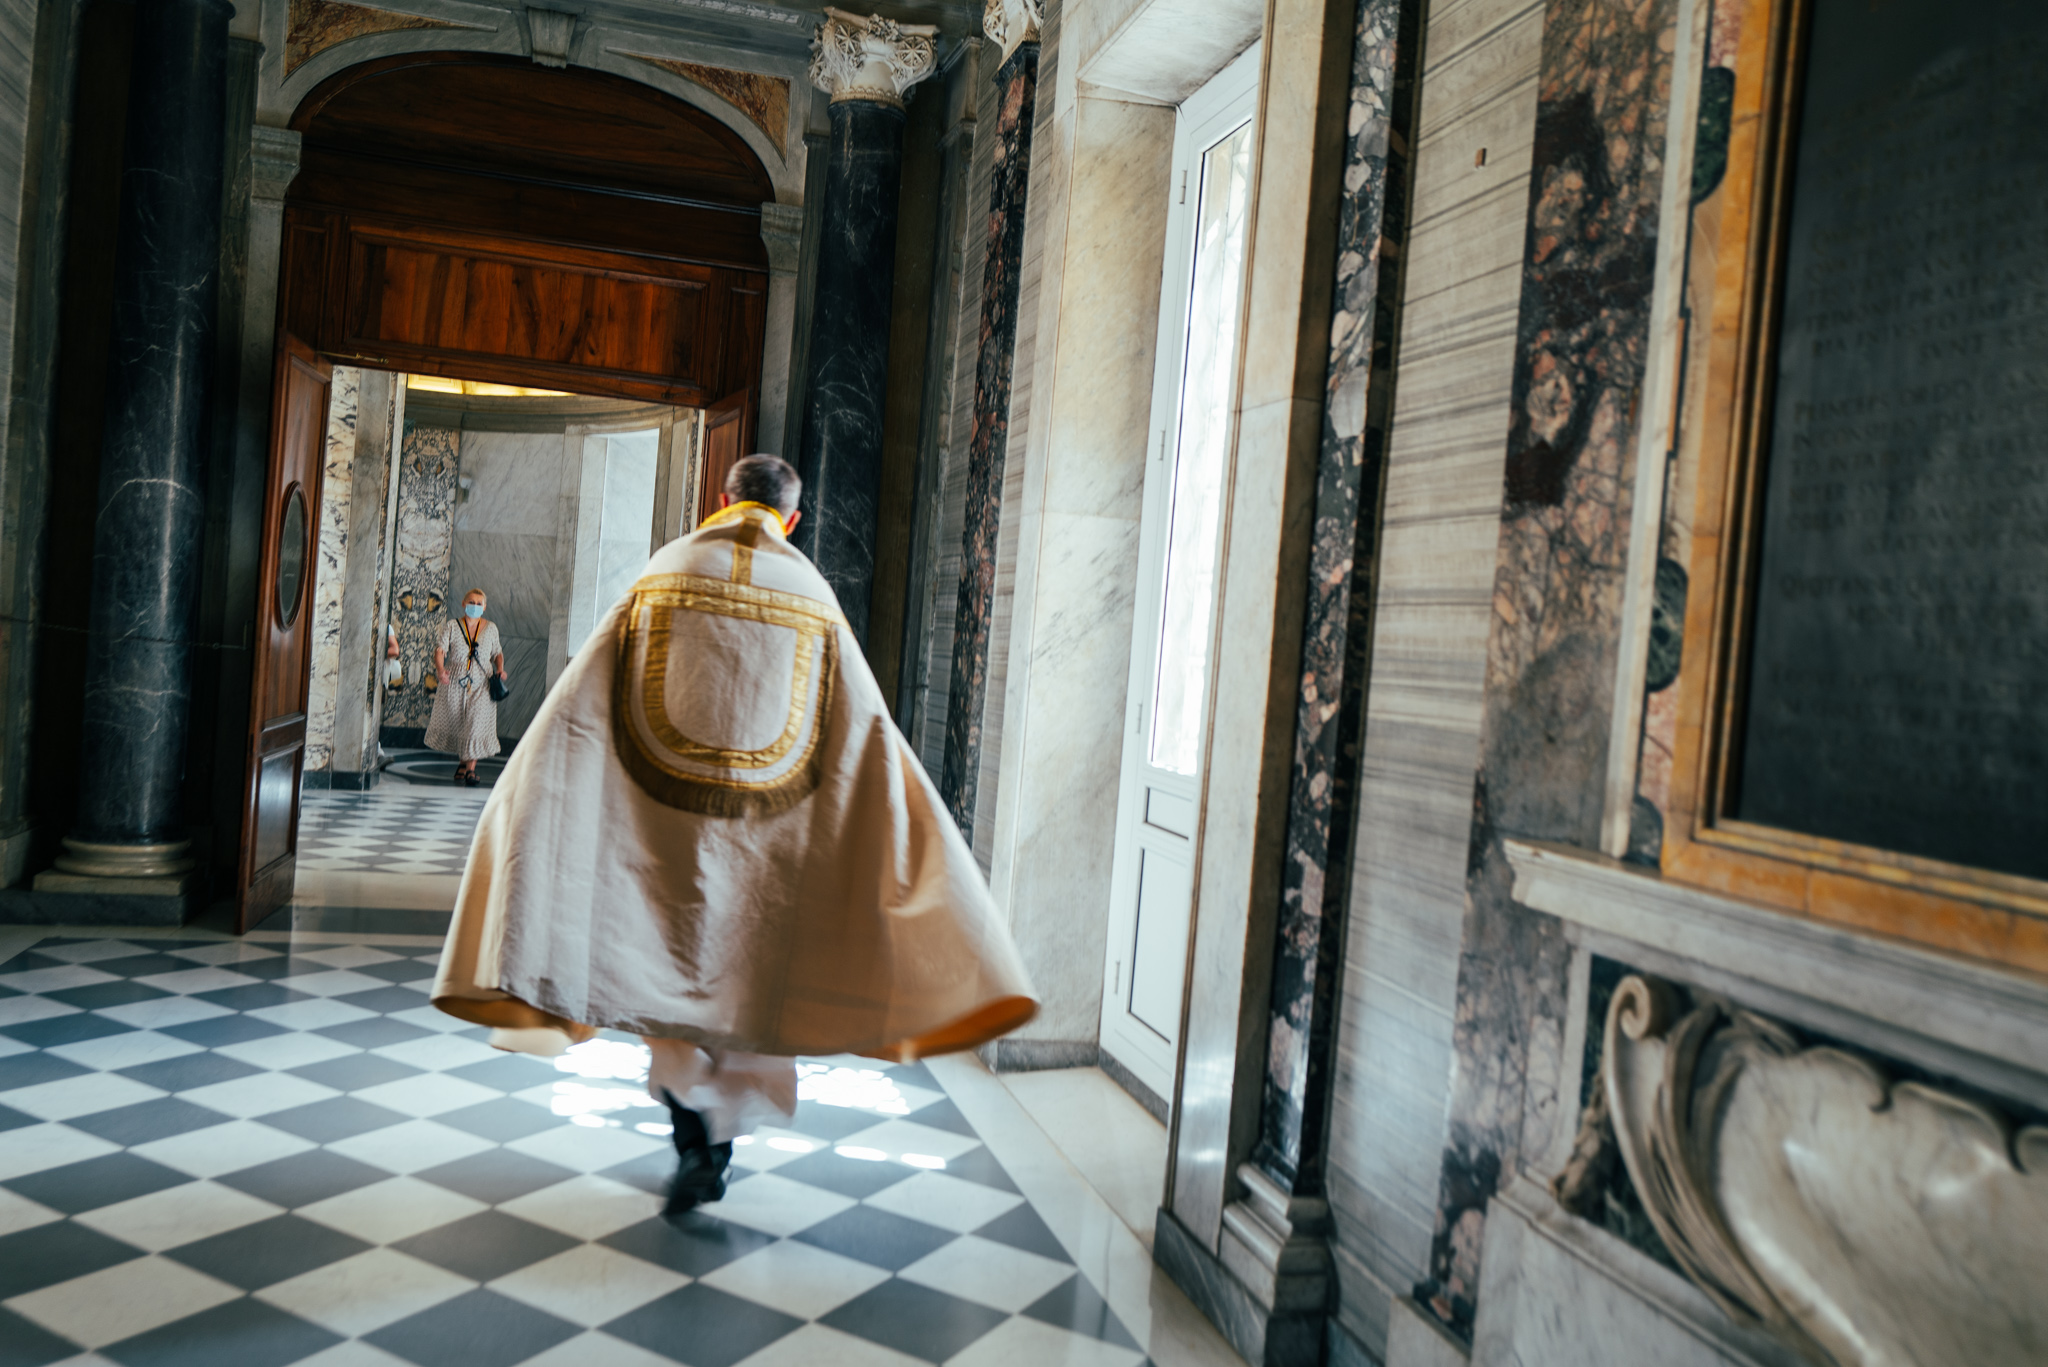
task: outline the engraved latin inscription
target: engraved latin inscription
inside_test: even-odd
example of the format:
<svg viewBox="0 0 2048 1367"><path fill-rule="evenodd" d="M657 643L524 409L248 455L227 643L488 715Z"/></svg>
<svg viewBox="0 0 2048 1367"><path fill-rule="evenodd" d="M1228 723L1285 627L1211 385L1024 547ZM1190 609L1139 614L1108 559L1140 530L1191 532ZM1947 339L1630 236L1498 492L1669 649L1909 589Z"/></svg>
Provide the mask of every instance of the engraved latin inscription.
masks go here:
<svg viewBox="0 0 2048 1367"><path fill-rule="evenodd" d="M1741 819L1986 869L2048 879L2048 4L2040 0L1817 0L1798 138L1763 490L1762 542L1733 815Z"/></svg>

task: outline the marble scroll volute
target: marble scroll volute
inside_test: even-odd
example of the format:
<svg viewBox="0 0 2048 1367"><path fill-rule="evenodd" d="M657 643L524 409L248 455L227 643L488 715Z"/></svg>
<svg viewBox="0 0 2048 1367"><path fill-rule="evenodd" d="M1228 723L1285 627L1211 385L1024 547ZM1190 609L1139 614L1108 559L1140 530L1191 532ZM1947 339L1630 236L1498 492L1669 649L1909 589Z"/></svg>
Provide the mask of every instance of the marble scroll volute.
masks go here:
<svg viewBox="0 0 2048 1367"><path fill-rule="evenodd" d="M1602 1086L1615 1140L1644 1207L1680 1268L1732 1316L1765 1326L1818 1362L1847 1367L2035 1367L2048 1362L2048 1128L2011 1129L2000 1115L1972 1100L1917 1083L1891 1081L1865 1060L1835 1048L1806 1048L1776 1022L1709 1000L1680 1016L1673 991L1652 979L1631 976L1617 990L1607 1020Z"/></svg>

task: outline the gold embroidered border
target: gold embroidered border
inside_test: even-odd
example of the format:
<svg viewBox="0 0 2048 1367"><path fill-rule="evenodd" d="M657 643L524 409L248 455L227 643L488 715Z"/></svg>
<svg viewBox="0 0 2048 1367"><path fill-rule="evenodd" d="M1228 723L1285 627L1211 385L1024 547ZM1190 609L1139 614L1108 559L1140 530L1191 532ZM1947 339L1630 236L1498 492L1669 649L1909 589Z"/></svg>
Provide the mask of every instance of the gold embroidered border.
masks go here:
<svg viewBox="0 0 2048 1367"><path fill-rule="evenodd" d="M832 606L804 596L693 575L651 575L638 582L618 626L612 712L615 752L640 787L665 805L716 817L773 814L788 809L815 790L822 775L821 737L832 700L838 664L836 628L844 619ZM703 612L784 627L798 633L797 657L793 665L791 711L782 735L766 750L749 752L702 745L683 736L666 717L665 695L670 618L675 610ZM653 751L632 724L631 709L637 704L658 741L680 757L729 769L766 768L784 760L802 737L804 748L786 773L767 782L700 774L681 770ZM634 638L643 609L648 615L647 673L637 698L631 686ZM802 726L814 671L817 675L816 711L807 738Z"/></svg>

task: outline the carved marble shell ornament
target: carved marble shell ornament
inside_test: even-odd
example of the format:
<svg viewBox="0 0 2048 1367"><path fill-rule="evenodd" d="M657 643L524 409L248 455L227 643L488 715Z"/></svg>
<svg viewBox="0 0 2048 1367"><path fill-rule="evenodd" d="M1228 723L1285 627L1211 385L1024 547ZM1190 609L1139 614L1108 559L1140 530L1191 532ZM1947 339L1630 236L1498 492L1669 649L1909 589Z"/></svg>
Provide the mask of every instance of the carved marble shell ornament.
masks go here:
<svg viewBox="0 0 2048 1367"><path fill-rule="evenodd" d="M1766 1018L1709 999L1678 1018L1675 993L1657 980L1632 975L1617 988L1606 1022L1602 1096L1623 1161L1652 1222L1684 1272L1733 1317L1765 1326L1816 1361L1844 1367L2035 1367L2048 1362L2048 1130L2035 1125L2015 1133L2002 1116L1976 1101L1915 1082L1893 1082L1860 1057L1832 1047L1804 1048L1788 1029Z"/></svg>

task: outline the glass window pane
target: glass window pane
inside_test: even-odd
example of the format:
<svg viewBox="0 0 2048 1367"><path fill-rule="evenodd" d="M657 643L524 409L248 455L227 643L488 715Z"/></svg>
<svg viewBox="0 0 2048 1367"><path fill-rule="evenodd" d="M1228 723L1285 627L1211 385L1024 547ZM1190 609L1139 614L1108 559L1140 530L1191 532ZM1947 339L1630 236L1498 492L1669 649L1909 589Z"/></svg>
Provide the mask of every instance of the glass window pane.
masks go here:
<svg viewBox="0 0 2048 1367"><path fill-rule="evenodd" d="M1202 156L1191 291L1178 418L1179 435L1172 483L1158 662L1149 755L1153 766L1191 776L1198 764L1216 582L1216 567L1247 223L1253 132L1249 121L1210 147Z"/></svg>

